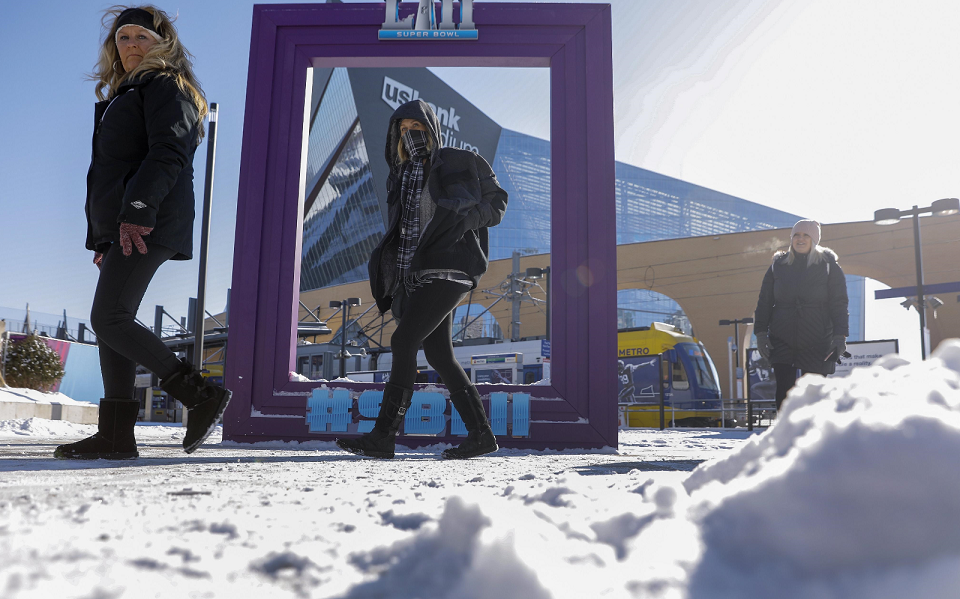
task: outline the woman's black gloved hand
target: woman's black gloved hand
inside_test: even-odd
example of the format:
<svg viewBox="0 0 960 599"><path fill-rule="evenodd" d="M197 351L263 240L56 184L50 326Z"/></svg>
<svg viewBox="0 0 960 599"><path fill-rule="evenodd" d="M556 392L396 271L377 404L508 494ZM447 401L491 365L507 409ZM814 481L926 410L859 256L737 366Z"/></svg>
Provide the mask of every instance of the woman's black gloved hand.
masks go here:
<svg viewBox="0 0 960 599"><path fill-rule="evenodd" d="M767 332L757 332L755 334L757 341L757 349L763 359L769 361L772 350L772 345L769 339Z"/></svg>
<svg viewBox="0 0 960 599"><path fill-rule="evenodd" d="M846 351L845 335L833 335L831 343L831 350L825 359L826 360L832 358L839 362L840 359Z"/></svg>

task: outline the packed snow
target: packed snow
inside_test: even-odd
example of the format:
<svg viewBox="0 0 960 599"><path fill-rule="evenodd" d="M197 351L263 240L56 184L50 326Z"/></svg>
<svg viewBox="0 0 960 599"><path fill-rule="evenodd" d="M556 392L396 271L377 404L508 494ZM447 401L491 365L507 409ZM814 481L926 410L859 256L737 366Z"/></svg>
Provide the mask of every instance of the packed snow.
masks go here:
<svg viewBox="0 0 960 599"><path fill-rule="evenodd" d="M712 598L955 598L960 584L960 342L949 341L927 362L912 364L893 356L840 380L805 376L788 399L778 422L765 431L698 429L621 431L619 450L551 452L502 450L490 456L459 462L440 461L438 448L399 449L396 461L363 460L339 451L332 443L236 445L213 439L191 457L179 451L182 427L137 426L141 458L126 462L64 462L50 458L54 445L93 433L94 427L51 421L0 422L0 586L4 597L267 597L520 599L617 597Z"/></svg>
<svg viewBox="0 0 960 599"><path fill-rule="evenodd" d="M46 393L31 389L7 387L0 387L0 402L21 402L50 403L71 404L88 406L91 402L78 401L62 393L57 392L53 393Z"/></svg>

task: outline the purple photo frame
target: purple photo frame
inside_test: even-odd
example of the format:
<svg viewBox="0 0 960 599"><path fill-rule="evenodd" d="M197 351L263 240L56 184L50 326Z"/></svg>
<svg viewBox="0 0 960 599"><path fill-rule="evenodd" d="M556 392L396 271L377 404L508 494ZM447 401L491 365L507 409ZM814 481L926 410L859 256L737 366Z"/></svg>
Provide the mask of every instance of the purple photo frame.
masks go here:
<svg viewBox="0 0 960 599"><path fill-rule="evenodd" d="M308 400L314 389L348 389L352 397L379 384L290 381L295 359L302 224L301 180L307 71L309 67L416 66L494 66L549 67L551 75L552 233L552 378L549 386L477 385L485 399L495 391L530 395L528 436L498 438L502 447L542 449L617 447L616 314L616 243L611 8L604 4L477 3L474 12L479 40L378 41L378 31L384 20L385 4L379 4L255 5L254 9L244 124L225 385L235 394L224 416L224 439L237 442L330 440L343 434L311 432L307 424ZM461 442L462 436L400 436L397 443L408 446ZM418 4L403 1L401 11L411 12Z"/></svg>

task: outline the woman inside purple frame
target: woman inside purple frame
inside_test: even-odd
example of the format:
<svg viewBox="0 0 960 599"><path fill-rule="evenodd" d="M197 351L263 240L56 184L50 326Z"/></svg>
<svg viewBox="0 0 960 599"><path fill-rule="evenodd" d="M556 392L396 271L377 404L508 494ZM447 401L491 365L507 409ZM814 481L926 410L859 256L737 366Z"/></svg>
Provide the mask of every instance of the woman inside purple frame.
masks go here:
<svg viewBox="0 0 960 599"><path fill-rule="evenodd" d="M189 58L168 15L151 5L137 7L116 7L106 10L103 21L105 35L92 79L97 82L92 161L87 177L87 249L94 252L93 261L100 271L90 319L98 340L104 395L100 403L97 434L77 442L58 446L54 456L63 459L131 459L139 457L134 432L140 405L134 398L136 367L140 363L161 378L161 387L189 410L183 448L188 454L196 450L214 429L231 397L229 390L208 383L190 363L180 360L159 338L134 320L147 288L158 268L168 260L191 259L194 220L193 157L202 137L202 122L209 109Z"/></svg>
<svg viewBox="0 0 960 599"><path fill-rule="evenodd" d="M499 185L494 172L483 157L466 150L440 146L440 121L427 103L417 100L401 105L390 118L385 154L391 172L388 181L388 231L373 252L368 264L372 293L381 314L390 309L399 323L391 339L393 363L373 431L356 438L337 439L338 446L357 455L389 459L394 457L396 435L411 401L417 370L416 354L422 345L428 363L438 372L469 434L461 446L443 451L445 459L464 459L496 451L498 447L478 392L454 356L452 341L452 313L470 290L475 289L488 266L488 228L499 224L507 207L508 195Z"/></svg>

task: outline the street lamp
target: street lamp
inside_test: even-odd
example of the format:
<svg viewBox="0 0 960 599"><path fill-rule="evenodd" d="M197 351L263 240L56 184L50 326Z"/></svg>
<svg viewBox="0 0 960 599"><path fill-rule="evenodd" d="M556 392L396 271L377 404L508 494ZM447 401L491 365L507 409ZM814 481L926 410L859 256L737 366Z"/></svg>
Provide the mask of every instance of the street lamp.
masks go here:
<svg viewBox="0 0 960 599"><path fill-rule="evenodd" d="M901 210L893 208L888 208L875 211L874 222L879 225L890 225L898 223L902 217L913 216L913 225L917 284L917 307L919 315L922 359L926 360L926 334L925 307L922 256L919 215L929 213L935 216L946 216L960 213L960 198L946 198L934 201L930 207L920 208L915 204L911 210Z"/></svg>
<svg viewBox="0 0 960 599"><path fill-rule="evenodd" d="M341 340L341 348L339 356L340 360L340 378L345 378L345 361L347 356L346 349L347 322L350 306L360 306L361 302L360 298L349 298L341 301L330 301L329 306L336 309L342 309L343 313L341 331L340 330Z"/></svg>
<svg viewBox="0 0 960 599"><path fill-rule="evenodd" d="M744 377L743 370L740 365L740 348L741 340L739 334L739 324L753 324L754 318L745 318L728 320L724 319L719 321L719 326L725 326L734 325L735 329L735 343L734 347L736 356L735 361L736 369L736 373L735 377L737 381L736 390L737 399L741 399L740 395L747 395L741 392L741 387L740 382ZM748 397L747 399L747 418L749 431L753 431L752 405Z"/></svg>
<svg viewBox="0 0 960 599"><path fill-rule="evenodd" d="M527 268L525 274L525 279L536 280L542 278L546 279L544 287L546 299L545 300L546 324L545 338L549 341L551 337L550 306L550 274L551 268L548 266L543 268L535 267Z"/></svg>

